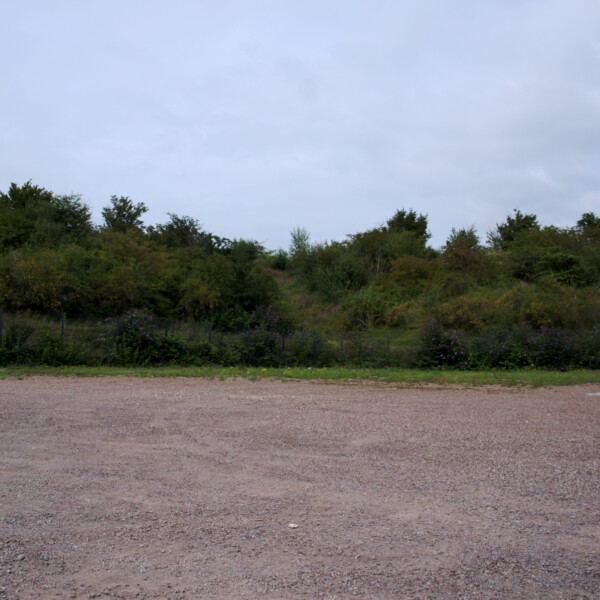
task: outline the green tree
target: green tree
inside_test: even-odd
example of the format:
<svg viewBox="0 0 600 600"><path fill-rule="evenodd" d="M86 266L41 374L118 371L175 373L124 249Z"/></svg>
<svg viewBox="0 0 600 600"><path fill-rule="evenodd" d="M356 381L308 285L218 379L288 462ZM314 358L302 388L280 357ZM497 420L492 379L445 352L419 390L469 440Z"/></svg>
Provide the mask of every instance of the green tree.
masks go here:
<svg viewBox="0 0 600 600"><path fill-rule="evenodd" d="M593 212L583 214L581 219L577 221L575 232L583 247L582 253L588 276L590 283L600 290L600 218Z"/></svg>
<svg viewBox="0 0 600 600"><path fill-rule="evenodd" d="M0 251L18 248L25 245L36 247L55 247L63 243L81 242L92 230L90 210L83 202L80 195L69 195L59 196L28 181L21 187L12 182L7 193L0 192Z"/></svg>
<svg viewBox="0 0 600 600"><path fill-rule="evenodd" d="M311 247L310 240L310 233L305 228L297 227L291 231L291 241L289 251L289 255L292 260L306 256L310 251Z"/></svg>
<svg viewBox="0 0 600 600"><path fill-rule="evenodd" d="M480 247L479 237L474 226L470 226L469 228L464 228L458 229L452 228L451 233L446 242L446 247L454 247L452 248L462 247L470 249L475 249Z"/></svg>
<svg viewBox="0 0 600 600"><path fill-rule="evenodd" d="M368 283L368 276L364 267L348 249L348 243L333 242L322 244L314 246L312 252L312 264L308 279L309 289L317 293L321 299L327 302L337 302L350 291L356 291Z"/></svg>
<svg viewBox="0 0 600 600"><path fill-rule="evenodd" d="M228 241L202 230L202 227L197 220L187 216L179 216L173 213L168 213L170 221L166 223L148 227L148 233L151 238L157 240L170 248L201 248L210 253L224 248Z"/></svg>
<svg viewBox="0 0 600 600"><path fill-rule="evenodd" d="M537 220L537 216L533 214L523 214L519 209L513 209L514 216L508 215L504 223L497 224L495 230L490 231L487 236L487 241L492 248L499 250L506 250L515 239L518 234L524 231L532 231L539 230L540 226Z"/></svg>
<svg viewBox="0 0 600 600"><path fill-rule="evenodd" d="M387 226L388 230L396 233L411 232L415 234L418 239L422 241L423 245L427 242L431 235L427 230L428 224L428 219L427 215L417 214L413 209L407 211L403 209L396 212L392 218L387 221Z"/></svg>
<svg viewBox="0 0 600 600"><path fill-rule="evenodd" d="M600 218L593 212L583 213L582 218L577 221L575 232L579 234L586 244L592 244L597 247L600 243Z"/></svg>
<svg viewBox="0 0 600 600"><path fill-rule="evenodd" d="M61 256L51 249L37 249L26 247L9 252L0 258L0 302L3 307L12 310L28 310L51 311L60 309L60 295L63 283L61 264Z"/></svg>
<svg viewBox="0 0 600 600"><path fill-rule="evenodd" d="M507 253L509 266L513 277L531 282L542 278L546 280L552 279L560 283L579 286L591 283L593 277L586 265L586 254L576 234L570 229L560 229L556 227L550 226L541 229L525 230L518 233L511 244Z"/></svg>
<svg viewBox="0 0 600 600"><path fill-rule="evenodd" d="M135 229L143 231L144 227L143 222L140 217L149 210L144 203L139 203L135 204L127 197L122 196L118 197L114 195L110 198L111 205L106 207L102 211L104 222L103 228L107 230L114 231L124 232L130 229Z"/></svg>
<svg viewBox="0 0 600 600"><path fill-rule="evenodd" d="M313 251L313 247L310 241L310 234L305 228L297 227L291 231L291 241L289 249L289 267L293 274L306 284L309 284L314 263Z"/></svg>
<svg viewBox="0 0 600 600"><path fill-rule="evenodd" d="M122 313L128 309L148 307L159 314L163 314L170 308L165 301L161 286L163 279L162 273L168 264L169 258L164 248L158 248L141 235L131 235L132 229L125 232L109 231L103 232L98 241L98 247L94 253L94 260L85 276L86 284L82 295L89 312L110 313Z"/></svg>
<svg viewBox="0 0 600 600"><path fill-rule="evenodd" d="M582 218L577 221L577 228L582 231L589 230L596 230L600 229L600 218L593 212L583 213Z"/></svg>
<svg viewBox="0 0 600 600"><path fill-rule="evenodd" d="M454 271L459 271L467 275L474 275L480 281L484 274L488 271L484 252L480 244L478 235L474 226L471 227L458 229L452 228L452 231L444 247L442 255L445 264Z"/></svg>

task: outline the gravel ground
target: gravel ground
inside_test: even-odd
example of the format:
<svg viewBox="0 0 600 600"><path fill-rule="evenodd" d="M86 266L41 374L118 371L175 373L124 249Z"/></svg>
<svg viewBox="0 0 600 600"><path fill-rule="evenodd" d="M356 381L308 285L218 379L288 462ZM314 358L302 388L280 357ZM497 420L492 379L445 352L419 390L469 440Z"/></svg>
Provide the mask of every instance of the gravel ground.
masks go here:
<svg viewBox="0 0 600 600"><path fill-rule="evenodd" d="M242 598L555 599L600 599L600 398L597 386L537 389L401 387L388 385L232 380L34 377L0 380L0 599L106 598L146 599Z"/></svg>

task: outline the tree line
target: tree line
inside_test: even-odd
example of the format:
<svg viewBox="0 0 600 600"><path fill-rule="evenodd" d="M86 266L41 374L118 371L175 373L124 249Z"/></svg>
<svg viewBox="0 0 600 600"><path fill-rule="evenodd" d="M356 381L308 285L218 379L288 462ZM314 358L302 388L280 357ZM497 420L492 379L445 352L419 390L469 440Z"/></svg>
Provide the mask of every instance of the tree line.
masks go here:
<svg viewBox="0 0 600 600"><path fill-rule="evenodd" d="M589 211L571 227L541 226L536 215L515 210L493 228L483 242L474 227L453 228L442 249L431 248L427 216L410 209L397 210L385 224L340 240L314 244L305 228L293 229L289 248L270 252L255 240L223 238L204 230L195 218L170 214L166 223L145 227L142 218L148 207L123 196L113 196L102 212L103 224L94 226L89 208L79 195L59 195L26 181L0 193L0 308L11 311L61 311L84 314L122 314L130 308L145 308L156 315L209 321L231 328L264 325L274 328L301 328L307 325L307 305L312 309L311 324L333 329L386 329L406 332L416 338L428 323L477 335L497 327L568 328L574 330L594 327L600 319L600 218Z"/></svg>

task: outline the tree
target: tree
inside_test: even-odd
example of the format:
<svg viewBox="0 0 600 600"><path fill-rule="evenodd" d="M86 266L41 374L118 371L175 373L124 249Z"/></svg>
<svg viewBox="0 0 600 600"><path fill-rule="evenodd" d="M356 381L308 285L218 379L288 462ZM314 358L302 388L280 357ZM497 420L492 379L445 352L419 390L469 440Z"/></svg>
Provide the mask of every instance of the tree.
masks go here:
<svg viewBox="0 0 600 600"><path fill-rule="evenodd" d="M453 228L449 237L443 250L443 260L451 269L462 272L466 275L475 275L479 280L486 270L485 258L475 227L457 229Z"/></svg>
<svg viewBox="0 0 600 600"><path fill-rule="evenodd" d="M591 275L586 267L585 252L582 252L581 244L573 230L551 226L543 228L519 232L510 246L507 256L509 265L513 277L527 281L546 280L552 279L560 283L577 286L581 286L591 283L590 279Z"/></svg>
<svg viewBox="0 0 600 600"><path fill-rule="evenodd" d="M12 182L7 194L0 192L0 251L7 249L15 249L25 245L37 247L55 247L61 243L80 242L92 229L90 210L82 201L79 195L56 196L52 192L28 182L19 187Z"/></svg>
<svg viewBox="0 0 600 600"><path fill-rule="evenodd" d="M451 233L446 242L446 248L450 247L455 248L462 247L470 249L475 249L479 247L479 238L476 230L474 226L470 226L469 228L464 228L458 229L452 228Z"/></svg>
<svg viewBox="0 0 600 600"><path fill-rule="evenodd" d="M589 273L589 277L594 283L597 289L600 289L600 218L593 212L583 214L581 219L577 221L577 225L575 231L584 248L584 262Z"/></svg>
<svg viewBox="0 0 600 600"><path fill-rule="evenodd" d="M289 254L292 260L306 256L309 252L311 247L310 240L310 233L305 228L295 227L290 234L292 239L289 250Z"/></svg>
<svg viewBox="0 0 600 600"><path fill-rule="evenodd" d="M381 273L388 272L393 261L399 257L405 255L421 256L425 254L427 241L430 237L427 228L427 215L419 215L413 210L407 211L403 209L396 212L392 218L387 221L387 226L377 228L349 236L350 241L349 248L352 253L365 267L371 281Z"/></svg>
<svg viewBox="0 0 600 600"><path fill-rule="evenodd" d="M427 215L418 214L413 210L407 211L403 209L396 212L392 218L387 221L387 227L390 231L398 233L409 232L413 232L421 240L424 246L431 235L427 230L428 222Z"/></svg>
<svg viewBox="0 0 600 600"><path fill-rule="evenodd" d="M391 231L385 228L378 228L350 236L349 250L354 260L363 265L367 272L369 280L372 280L381 273L388 272L393 261L403 255L423 255L425 239L413 231L406 230L401 232Z"/></svg>
<svg viewBox="0 0 600 600"><path fill-rule="evenodd" d="M223 248L227 241L211 234L203 230L197 220L187 216L179 216L173 213L168 213L170 220L167 224L160 224L155 227L149 227L148 230L150 237L158 240L170 248L202 248L208 252L212 252Z"/></svg>
<svg viewBox="0 0 600 600"><path fill-rule="evenodd" d="M124 232L128 229L137 229L141 231L145 228L140 217L149 210L144 203L139 203L135 204L127 197L122 196L118 197L114 195L110 198L111 206L105 207L102 211L102 215L104 219L104 229L108 230Z"/></svg>
<svg viewBox="0 0 600 600"><path fill-rule="evenodd" d="M504 223L497 224L495 230L490 231L487 236L487 240L492 248L500 250L506 250L515 239L520 232L527 231L532 231L539 230L540 226L537 220L537 216L533 214L523 214L517 209L513 209L514 217L508 215Z"/></svg>
<svg viewBox="0 0 600 600"><path fill-rule="evenodd" d="M53 213L53 218L59 223L66 234L81 236L90 233L93 228L91 222L91 214L88 206L82 200L81 195L77 194L68 195L54 196L52 201Z"/></svg>
<svg viewBox="0 0 600 600"><path fill-rule="evenodd" d="M600 242L600 218L593 212L583 213L582 218L577 221L577 225L574 230L582 237L585 242L592 243Z"/></svg>

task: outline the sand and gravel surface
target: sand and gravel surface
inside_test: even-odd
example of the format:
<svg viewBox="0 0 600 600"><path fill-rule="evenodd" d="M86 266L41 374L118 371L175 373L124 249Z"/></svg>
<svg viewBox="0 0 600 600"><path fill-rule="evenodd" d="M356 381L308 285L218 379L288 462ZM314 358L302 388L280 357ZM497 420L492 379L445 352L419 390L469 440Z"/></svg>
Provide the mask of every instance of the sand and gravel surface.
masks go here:
<svg viewBox="0 0 600 600"><path fill-rule="evenodd" d="M403 387L387 385L235 380L31 377L0 380L0 599L109 598L140 599L248 598L549 599L600 599L600 397L597 385L540 389Z"/></svg>

